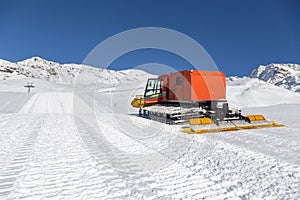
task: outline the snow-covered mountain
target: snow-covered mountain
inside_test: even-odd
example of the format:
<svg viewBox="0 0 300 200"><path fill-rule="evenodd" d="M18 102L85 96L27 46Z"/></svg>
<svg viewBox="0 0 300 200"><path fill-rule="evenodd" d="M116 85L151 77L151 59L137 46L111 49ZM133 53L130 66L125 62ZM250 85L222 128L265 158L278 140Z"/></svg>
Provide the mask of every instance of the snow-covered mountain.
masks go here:
<svg viewBox="0 0 300 200"><path fill-rule="evenodd" d="M98 83L102 83L110 85L115 85L122 82L131 82L135 80L140 79L146 78L151 75L141 70L128 70L118 71L102 69L80 64L61 64L56 62L50 61L37 57L33 57L19 62L14 63L4 60L0 60L0 80L12 79L27 78L31 78L44 80L56 83L74 83L77 73L84 73L88 77L92 77L97 78Z"/></svg>
<svg viewBox="0 0 300 200"><path fill-rule="evenodd" d="M137 70L128 70L118 71L102 69L80 64L62 64L37 57L33 57L22 61L14 63L0 59L0 80L26 78L31 78L44 80L56 83L73 83L78 73L83 73L89 77L97 78L98 83L104 83L110 85L115 85L121 82L129 83L138 79L151 77L151 75L143 71ZM268 83L276 85L296 92L300 92L300 65L296 64L270 64L265 66L261 65L250 74L249 78L258 78ZM232 82L238 80L240 77L228 77L226 82Z"/></svg>
<svg viewBox="0 0 300 200"><path fill-rule="evenodd" d="M38 57L34 57L29 59L15 63L3 60L0 60L0 78L3 79L22 78L26 77L30 78L34 78L54 82L58 82L71 83L73 79L78 72L81 66L77 65L62 65L56 62L48 61ZM91 70L90 67L86 67L86 71Z"/></svg>
<svg viewBox="0 0 300 200"><path fill-rule="evenodd" d="M260 65L257 69L253 70L251 74L250 75L251 78L257 78L269 83L297 92L300 92L300 65L296 64L271 64L264 66L265 65Z"/></svg>
<svg viewBox="0 0 300 200"><path fill-rule="evenodd" d="M298 104L300 99L300 94L294 92L274 85L258 79L256 78L242 77L244 78L232 77L228 77L227 80L227 99L231 107L238 108L254 107L263 106L268 106L280 104Z"/></svg>
<svg viewBox="0 0 300 200"><path fill-rule="evenodd" d="M117 71L97 68L89 66L77 64L60 64L56 62L48 61L38 57L34 57L29 59L15 63L3 60L0 60L0 77L1 85L0 90L7 90L8 84L18 85L15 91L24 91L24 82L12 79L22 79L33 78L38 86L35 90L41 89L44 84L46 88L48 82L53 89L53 84L59 88L66 87L56 84L73 84L79 72L86 77L87 81L96 81L101 84L99 91L112 91L118 84L127 87L128 84L132 88L139 89L138 92L142 94L147 79L154 76L143 71L139 70L129 70ZM235 107L244 107L265 106L286 103L298 103L300 98L300 94L295 93L294 91L300 92L300 65L292 64L272 64L265 66L260 66L251 73L250 77L241 78L236 76L227 77L227 98L230 104ZM11 81L2 81L6 79ZM116 90L122 90L121 87Z"/></svg>

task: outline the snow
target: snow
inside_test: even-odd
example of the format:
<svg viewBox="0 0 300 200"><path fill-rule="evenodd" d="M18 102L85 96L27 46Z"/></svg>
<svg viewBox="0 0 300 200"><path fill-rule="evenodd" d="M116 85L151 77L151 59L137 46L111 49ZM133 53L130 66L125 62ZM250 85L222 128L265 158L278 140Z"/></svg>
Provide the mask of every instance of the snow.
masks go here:
<svg viewBox="0 0 300 200"><path fill-rule="evenodd" d="M117 71L102 69L80 64L62 64L52 61L48 61L39 57L33 57L19 62L13 63L0 59L0 80L24 79L25 76L27 81L33 79L44 80L50 82L64 84L72 84L76 81L76 77L79 73L87 76L86 82L87 80L96 78L99 84L111 85L115 85L119 84L121 80L125 83L131 82L139 79L142 77L148 77L152 75L140 70L131 70Z"/></svg>
<svg viewBox="0 0 300 200"><path fill-rule="evenodd" d="M273 84L267 83L258 79L245 77L244 78L240 78L234 81L227 82L227 99L231 107L238 108L252 107L263 106L268 106L280 104L295 104L300 103L300 95L292 91L275 86Z"/></svg>
<svg viewBox="0 0 300 200"><path fill-rule="evenodd" d="M101 74L84 72L88 80L81 87L83 93L73 93L74 80L65 82L63 78L52 79L48 80L21 76L17 79L9 78L0 81L0 199L42 199L46 198L57 199L300 199L300 149L299 126L300 114L299 94L294 92L257 79L235 77L228 80L227 97L230 104L242 109L244 114L263 114L266 118L285 124L287 127L260 129L197 135L189 135L182 132L182 125L168 125L138 117L137 110L130 107L130 102L135 95L142 93L147 79L150 75L138 70L115 71L103 70ZM99 84L90 94L89 81L99 77ZM29 94L24 86L29 80L37 86ZM78 112L74 114L74 106L79 106Z"/></svg>
<svg viewBox="0 0 300 200"><path fill-rule="evenodd" d="M47 113L53 114L51 113L64 114L72 114L73 112L73 94L71 93L57 92L49 92L45 93L37 93L33 95L30 99L22 108L19 112L20 113L42 113L49 114Z"/></svg>
<svg viewBox="0 0 300 200"><path fill-rule="evenodd" d="M250 76L252 78L258 78L266 82L274 84L283 88L285 88L293 91L300 92L300 65L296 64L270 64L266 66L260 65L257 69L253 70Z"/></svg>

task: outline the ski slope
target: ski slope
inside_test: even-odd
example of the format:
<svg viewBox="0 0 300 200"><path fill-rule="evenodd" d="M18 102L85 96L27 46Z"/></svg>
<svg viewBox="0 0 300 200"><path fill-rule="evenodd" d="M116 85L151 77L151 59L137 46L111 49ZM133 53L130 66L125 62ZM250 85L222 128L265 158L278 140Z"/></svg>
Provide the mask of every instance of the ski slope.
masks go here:
<svg viewBox="0 0 300 200"><path fill-rule="evenodd" d="M10 87L0 87L0 153L0 199L152 199L300 199L300 147L299 126L300 114L299 96L271 87L267 90L273 94L267 93L264 97L266 84L261 87L251 87L258 82L249 80L229 84L228 89L229 101L237 107L243 107L243 113L260 113L271 119L284 123L287 127L261 129L198 135L183 134L181 125L168 125L137 117L135 109L129 108L130 100L143 89L144 78L139 83L116 86L99 85L95 93L72 93L72 85L41 81L35 82L37 87L30 94L26 93L20 80L7 80L3 83ZM266 100L261 104L253 104L245 103L244 99L257 97ZM74 113L74 105L81 107L80 113ZM250 94L242 93L248 89ZM278 95L279 99L271 95ZM88 90L83 86L83 91Z"/></svg>
<svg viewBox="0 0 300 200"><path fill-rule="evenodd" d="M231 106L240 108L253 107L266 106L282 104L296 104L300 103L299 98L300 100L300 94L294 92L286 89L284 89L274 85L255 78L243 77L245 78L240 78L234 81L229 81L227 84L227 98Z"/></svg>

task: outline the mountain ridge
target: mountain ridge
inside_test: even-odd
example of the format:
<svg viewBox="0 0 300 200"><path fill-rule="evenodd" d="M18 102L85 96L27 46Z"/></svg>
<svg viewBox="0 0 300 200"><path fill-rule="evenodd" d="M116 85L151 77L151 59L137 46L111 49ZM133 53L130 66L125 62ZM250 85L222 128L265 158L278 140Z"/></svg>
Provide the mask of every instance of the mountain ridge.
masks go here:
<svg viewBox="0 0 300 200"><path fill-rule="evenodd" d="M61 64L57 62L51 61L35 56L36 57L29 58L22 61L12 62L6 60L0 59L0 80L23 78L34 78L59 83L65 83L72 84L79 73L85 73L100 80L101 83L115 85L125 80L130 81L141 77L146 78L154 75L152 75L140 70L132 71L134 70L125 70L119 71L103 69L81 64L73 64L71 63ZM261 79L263 81L295 92L300 93L300 64L285 63L285 64L272 63L267 65L260 65L252 71L250 75L245 77ZM231 76L226 78L228 83L239 80L242 77L235 76Z"/></svg>
<svg viewBox="0 0 300 200"><path fill-rule="evenodd" d="M295 92L300 92L300 65L298 64L286 63L287 64L270 63L272 64L265 65L261 65L257 68L252 71L249 77L252 78L256 78L283 88L291 90Z"/></svg>
<svg viewBox="0 0 300 200"><path fill-rule="evenodd" d="M84 73L91 77L97 78L98 82L105 84L115 85L121 82L126 82L140 78L151 76L151 75L143 71L139 70L134 70L134 72L126 70L121 71L109 70L86 65L82 64L74 64L70 63L62 64L53 61L49 61L39 57L33 57L15 63L1 59L0 60L0 80L12 79L25 78L32 78L44 80L57 83L62 83L73 84L76 79L77 73Z"/></svg>

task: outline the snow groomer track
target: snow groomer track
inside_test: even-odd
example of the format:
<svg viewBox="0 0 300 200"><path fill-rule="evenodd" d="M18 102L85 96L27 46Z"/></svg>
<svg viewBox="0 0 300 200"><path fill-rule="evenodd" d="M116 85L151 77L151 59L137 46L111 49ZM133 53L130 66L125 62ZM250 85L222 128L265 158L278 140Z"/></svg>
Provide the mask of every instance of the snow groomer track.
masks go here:
<svg viewBox="0 0 300 200"><path fill-rule="evenodd" d="M112 114L100 114L94 119L74 119L70 109L71 93L58 92L52 93L35 93L24 105L20 110L16 105L14 113L0 113L1 144L0 199L39 199L43 198L58 199L221 199L229 198L253 199L298 199L300 195L299 191L300 181L299 139L298 135L300 128L293 120L299 111L299 105L282 105L282 109L289 110L289 114L286 119L287 128L274 128L210 134L206 135L188 135L183 133L181 126L160 125L155 134L149 130L150 139L136 137L137 133L129 126L122 130L115 125ZM133 115L128 118L120 114L120 119L136 121L141 125L147 125L148 120ZM272 111L273 107L266 107L264 111L271 116L277 117ZM156 162L147 161L147 155L152 155ZM101 99L108 98L112 94L101 94ZM168 140L168 134L174 134L174 139ZM98 126L93 125L93 120L97 120ZM10 111L15 107L12 102ZM131 133L125 132L131 129Z"/></svg>

